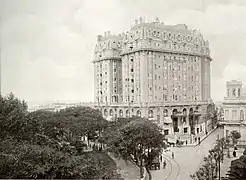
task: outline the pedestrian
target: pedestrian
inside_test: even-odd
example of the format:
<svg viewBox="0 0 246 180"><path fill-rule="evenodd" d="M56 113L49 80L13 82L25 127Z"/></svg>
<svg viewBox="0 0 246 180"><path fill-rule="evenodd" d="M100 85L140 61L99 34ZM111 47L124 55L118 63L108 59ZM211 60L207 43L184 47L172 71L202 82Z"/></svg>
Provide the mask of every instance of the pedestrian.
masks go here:
<svg viewBox="0 0 246 180"><path fill-rule="evenodd" d="M174 153L172 151L172 157L174 160Z"/></svg>
<svg viewBox="0 0 246 180"><path fill-rule="evenodd" d="M188 142L186 139L186 144L187 146Z"/></svg>
<svg viewBox="0 0 246 180"><path fill-rule="evenodd" d="M163 169L165 169L166 165L166 161L164 159L163 165Z"/></svg>
<svg viewBox="0 0 246 180"><path fill-rule="evenodd" d="M162 161L162 154L160 157L161 163Z"/></svg>
<svg viewBox="0 0 246 180"><path fill-rule="evenodd" d="M236 151L234 150L233 152L233 156L236 157Z"/></svg>

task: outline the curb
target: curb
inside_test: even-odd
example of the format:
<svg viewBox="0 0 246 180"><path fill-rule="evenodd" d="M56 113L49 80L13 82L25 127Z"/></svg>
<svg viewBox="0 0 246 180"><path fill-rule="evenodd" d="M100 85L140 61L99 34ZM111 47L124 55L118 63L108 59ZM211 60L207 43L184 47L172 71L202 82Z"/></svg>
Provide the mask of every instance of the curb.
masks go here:
<svg viewBox="0 0 246 180"><path fill-rule="evenodd" d="M208 131L208 134L201 139L200 143L204 140L218 128L216 128L212 129L209 133ZM195 147L199 145L198 143L193 145L194 147L195 145Z"/></svg>
<svg viewBox="0 0 246 180"><path fill-rule="evenodd" d="M140 178L140 180L147 180L147 172L145 168L144 167L144 171L143 178Z"/></svg>

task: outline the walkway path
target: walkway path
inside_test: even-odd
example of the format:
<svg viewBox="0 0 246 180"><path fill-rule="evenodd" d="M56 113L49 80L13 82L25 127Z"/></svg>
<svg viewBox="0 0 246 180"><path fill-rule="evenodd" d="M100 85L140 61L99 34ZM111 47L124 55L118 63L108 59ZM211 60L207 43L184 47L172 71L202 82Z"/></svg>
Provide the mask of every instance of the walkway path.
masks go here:
<svg viewBox="0 0 246 180"><path fill-rule="evenodd" d="M139 168L130 162L126 162L122 159L115 158L112 153L109 153L110 157L114 160L117 166L117 170L118 168L120 175L121 173L121 177L125 180L137 180L141 177L140 176Z"/></svg>

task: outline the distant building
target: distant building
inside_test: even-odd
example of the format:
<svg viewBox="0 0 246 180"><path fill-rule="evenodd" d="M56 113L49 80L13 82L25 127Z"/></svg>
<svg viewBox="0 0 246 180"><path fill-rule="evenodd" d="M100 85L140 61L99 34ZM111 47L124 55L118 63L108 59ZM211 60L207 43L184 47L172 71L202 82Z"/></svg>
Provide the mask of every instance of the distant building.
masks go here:
<svg viewBox="0 0 246 180"><path fill-rule="evenodd" d="M136 20L135 25L128 31L119 35L113 35L109 32L105 32L103 37L101 34L97 38L97 42L94 53L94 59L95 105L102 113L106 119L112 120L118 117L122 117L139 116L148 118L163 127L165 135L175 135L175 137L192 139L196 136L207 131L205 114L211 99L210 92L210 64L212 60L210 56L209 43L203 39L203 37L199 31L188 29L185 24L169 25L160 22L158 18L153 22L145 22L143 18Z"/></svg>
<svg viewBox="0 0 246 180"><path fill-rule="evenodd" d="M243 82L234 80L226 83L227 93L225 98L224 99L223 104L224 114L224 118L222 122L221 120L221 123L224 127L224 133L225 137L229 135L230 135L231 131L235 130L241 133L241 140L246 140L246 122L245 118L246 108L246 97L242 95L242 83Z"/></svg>
<svg viewBox="0 0 246 180"><path fill-rule="evenodd" d="M39 106L35 107L29 109L29 112L32 112L38 110L42 110L53 111L53 112L57 111L70 107L87 106L93 108L94 108L94 103L90 102L86 103L88 102L79 102L81 103L73 102L55 102L57 103L53 103Z"/></svg>

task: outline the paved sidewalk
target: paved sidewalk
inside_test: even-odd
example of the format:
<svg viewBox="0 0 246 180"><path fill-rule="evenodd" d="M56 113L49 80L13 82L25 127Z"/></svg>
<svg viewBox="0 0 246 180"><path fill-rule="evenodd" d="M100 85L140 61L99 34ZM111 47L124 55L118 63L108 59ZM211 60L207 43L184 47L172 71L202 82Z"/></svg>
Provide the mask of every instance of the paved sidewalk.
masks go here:
<svg viewBox="0 0 246 180"><path fill-rule="evenodd" d="M237 159L243 155L244 149L245 148L237 148L239 149L235 152L237 152L237 156L235 157L234 158L232 154L234 150L234 148L230 148L230 158L227 157L227 150L223 153L225 153L225 157L223 163L221 163L221 177L227 177L227 175L226 175L228 172L230 168L231 162L232 161L236 159Z"/></svg>

